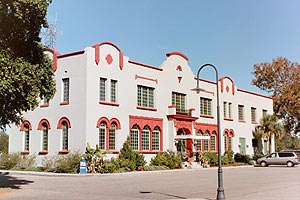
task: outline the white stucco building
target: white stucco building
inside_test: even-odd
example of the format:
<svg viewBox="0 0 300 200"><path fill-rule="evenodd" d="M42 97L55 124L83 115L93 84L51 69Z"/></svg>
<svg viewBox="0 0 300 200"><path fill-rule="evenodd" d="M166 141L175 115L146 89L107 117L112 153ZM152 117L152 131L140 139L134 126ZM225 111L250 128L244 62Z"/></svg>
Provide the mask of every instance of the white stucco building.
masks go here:
<svg viewBox="0 0 300 200"><path fill-rule="evenodd" d="M185 134L184 138L198 135L209 136L210 140L202 140L186 139L181 141L190 152L195 152L196 150L218 152L217 135L222 134L222 155L229 147L235 152L253 155L252 138L252 131L264 113L273 114L273 102L271 98L262 95L239 89L230 77L220 77L219 82L219 89L221 121L221 133L217 131L216 102L216 83L200 79L200 86L206 90L199 93L190 90L196 86L196 78L188 64L188 57L178 52L171 52L166 54L166 60L158 67L154 67L131 60L114 44L105 41L77 52L60 55L55 49L48 52L54 63L56 86L56 95L49 101L42 99L39 107L34 110L24 114L24 120L19 127L13 125L10 131L10 140L9 151L25 154L36 154L40 157L47 155L65 154L77 150L83 152L88 142L93 148L97 143L105 151L111 152L110 156L116 156L128 136L130 136L132 148L143 153L148 160L158 152L177 149L180 142L175 138Z"/></svg>

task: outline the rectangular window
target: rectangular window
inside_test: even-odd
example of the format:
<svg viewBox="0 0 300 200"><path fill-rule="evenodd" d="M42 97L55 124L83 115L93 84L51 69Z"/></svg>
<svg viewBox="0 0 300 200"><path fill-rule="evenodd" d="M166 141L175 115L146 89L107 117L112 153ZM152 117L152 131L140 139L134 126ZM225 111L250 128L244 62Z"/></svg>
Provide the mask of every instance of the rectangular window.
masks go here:
<svg viewBox="0 0 300 200"><path fill-rule="evenodd" d="M131 129L130 140L132 150L139 150L139 139L138 135L139 135L138 129Z"/></svg>
<svg viewBox="0 0 300 200"><path fill-rule="evenodd" d="M203 115L211 116L212 115L211 104L212 100L211 99L203 98L201 96L200 101L200 114Z"/></svg>
<svg viewBox="0 0 300 200"><path fill-rule="evenodd" d="M159 130L154 130L152 133L152 150L159 150L159 142L160 144L159 138L160 134Z"/></svg>
<svg viewBox="0 0 300 200"><path fill-rule="evenodd" d="M62 78L63 84L63 102L69 102L69 89L70 83L69 78L64 78L63 80Z"/></svg>
<svg viewBox="0 0 300 200"><path fill-rule="evenodd" d="M229 102L228 105L228 116L231 120L233 116L232 115L232 103Z"/></svg>
<svg viewBox="0 0 300 200"><path fill-rule="evenodd" d="M175 106L176 106L176 110L180 112L185 112L186 96L186 94L176 93L177 92L172 92L172 105Z"/></svg>
<svg viewBox="0 0 300 200"><path fill-rule="evenodd" d="M211 145L209 146L211 147L210 151L216 151L216 135L214 134L212 134L210 138Z"/></svg>
<svg viewBox="0 0 300 200"><path fill-rule="evenodd" d="M223 110L224 118L227 118L227 102L224 101L223 104Z"/></svg>
<svg viewBox="0 0 300 200"><path fill-rule="evenodd" d="M240 121L244 121L244 105L238 105L238 118Z"/></svg>
<svg viewBox="0 0 300 200"><path fill-rule="evenodd" d="M115 143L117 142L115 142L116 126L115 124L112 124L109 130L109 150L114 150L115 148Z"/></svg>
<svg viewBox="0 0 300 200"><path fill-rule="evenodd" d="M43 127L43 129L42 133L43 131L42 136L42 150L44 151L48 151L48 128L47 127Z"/></svg>
<svg viewBox="0 0 300 200"><path fill-rule="evenodd" d="M149 130L142 130L142 150L150 150L150 139L149 141L150 134Z"/></svg>
<svg viewBox="0 0 300 200"><path fill-rule="evenodd" d="M263 109L262 111L262 115L263 117L267 115L267 110Z"/></svg>
<svg viewBox="0 0 300 200"><path fill-rule="evenodd" d="M256 108L252 107L251 108L251 122L256 122Z"/></svg>
<svg viewBox="0 0 300 200"><path fill-rule="evenodd" d="M63 125L62 136L62 149L64 150L68 150L68 126L65 122Z"/></svg>
<svg viewBox="0 0 300 200"><path fill-rule="evenodd" d="M111 102L116 103L117 101L117 97L116 99L117 95L116 96L117 88L117 81L115 80L111 80L111 91L110 92Z"/></svg>
<svg viewBox="0 0 300 200"><path fill-rule="evenodd" d="M138 85L138 90L137 105L140 106L145 107L154 108L154 88L147 87Z"/></svg>
<svg viewBox="0 0 300 200"><path fill-rule="evenodd" d="M106 101L106 83L107 79L103 78L100 78L100 89L99 94L100 92L99 96L100 94L99 99L101 101Z"/></svg>

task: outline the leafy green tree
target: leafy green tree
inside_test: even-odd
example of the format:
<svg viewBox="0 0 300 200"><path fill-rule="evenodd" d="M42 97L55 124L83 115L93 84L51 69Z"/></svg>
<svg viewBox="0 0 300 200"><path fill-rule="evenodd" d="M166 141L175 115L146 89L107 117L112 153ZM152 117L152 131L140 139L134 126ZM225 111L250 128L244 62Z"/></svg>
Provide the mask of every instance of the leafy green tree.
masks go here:
<svg viewBox="0 0 300 200"><path fill-rule="evenodd" d="M45 48L40 43L41 39L39 35L42 27L47 27L46 12L52 0L0 0L0 20L1 24L0 29L0 128L4 129L7 124L14 123L18 124L22 118L22 113L35 108L38 104L38 97L48 99L52 98L55 92L55 81L53 80L54 72L51 61L44 53Z"/></svg>
<svg viewBox="0 0 300 200"><path fill-rule="evenodd" d="M300 86L300 66L298 63L292 62L285 58L280 57L276 59L273 59L271 63L263 62L265 63L259 63L254 65L254 70L253 74L255 77L252 81L253 85L267 92L272 96L274 104L273 109L274 113L281 119L283 119L283 124L286 131L292 133L297 134L300 130L300 100L300 92L299 94Z"/></svg>
<svg viewBox="0 0 300 200"><path fill-rule="evenodd" d="M6 154L8 153L8 149L9 137L5 132L0 132L0 153Z"/></svg>
<svg viewBox="0 0 300 200"><path fill-rule="evenodd" d="M261 144L260 143L262 139L270 141L269 142L269 150L271 150L272 142L272 136L274 136L274 139L281 139L284 135L285 133L282 126L278 121L278 119L276 115L271 115L267 114L260 119L260 124L257 126L256 127L254 131L252 132L254 136L258 141L258 146L262 148ZM261 148L260 151L259 153L261 153Z"/></svg>

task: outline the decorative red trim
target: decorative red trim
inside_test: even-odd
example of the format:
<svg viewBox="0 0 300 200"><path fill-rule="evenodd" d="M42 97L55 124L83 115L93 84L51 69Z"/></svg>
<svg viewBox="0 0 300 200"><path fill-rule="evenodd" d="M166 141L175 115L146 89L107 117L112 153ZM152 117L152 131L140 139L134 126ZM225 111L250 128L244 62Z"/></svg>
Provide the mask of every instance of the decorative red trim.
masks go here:
<svg viewBox="0 0 300 200"><path fill-rule="evenodd" d="M133 64L145 67L150 68L156 70L162 71L163 69L148 65L144 64L129 60L128 62L132 64Z"/></svg>
<svg viewBox="0 0 300 200"><path fill-rule="evenodd" d="M144 154L157 154L163 151L160 150L159 151L157 150L153 151L155 150L140 150L139 153Z"/></svg>
<svg viewBox="0 0 300 200"><path fill-rule="evenodd" d="M224 118L224 120L229 121L233 121L235 119L229 118Z"/></svg>
<svg viewBox="0 0 300 200"><path fill-rule="evenodd" d="M22 150L21 155L29 155L31 153L28 151L23 151Z"/></svg>
<svg viewBox="0 0 300 200"><path fill-rule="evenodd" d="M223 136L227 136L227 137L231 136L234 137L235 135L234 130L232 129L226 129L228 128L224 129L223 134Z"/></svg>
<svg viewBox="0 0 300 200"><path fill-rule="evenodd" d="M100 101L99 104L105 105L114 106L118 107L120 105L118 103L110 102Z"/></svg>
<svg viewBox="0 0 300 200"><path fill-rule="evenodd" d="M135 80L139 78L142 79L149 80L150 81L154 81L157 85L158 83L158 79L154 79L141 76L137 75L135 75Z"/></svg>
<svg viewBox="0 0 300 200"><path fill-rule="evenodd" d="M69 105L71 103L69 102L61 102L60 105Z"/></svg>
<svg viewBox="0 0 300 200"><path fill-rule="evenodd" d="M113 154L119 154L119 151L117 150L107 150L104 152L106 152Z"/></svg>
<svg viewBox="0 0 300 200"><path fill-rule="evenodd" d="M177 107L173 105L169 105L171 106L168 106L168 108L175 108Z"/></svg>
<svg viewBox="0 0 300 200"><path fill-rule="evenodd" d="M82 51L73 52L65 54L58 55L57 58L61 58L73 56L78 55L84 54L85 52L85 50L80 50Z"/></svg>
<svg viewBox="0 0 300 200"><path fill-rule="evenodd" d="M210 135L211 134L215 131L218 135L218 129L217 124L213 124L203 123L196 122L195 121L194 126L196 130L196 134L200 129L204 135L205 131L208 131Z"/></svg>
<svg viewBox="0 0 300 200"><path fill-rule="evenodd" d="M184 115L180 115L172 114L171 115L167 115L168 119L172 119L183 120L190 121L194 121L198 119L198 117L193 117Z"/></svg>
<svg viewBox="0 0 300 200"><path fill-rule="evenodd" d="M121 129L121 125L119 120L117 118L113 118L109 120L109 124L116 123L117 126L116 129Z"/></svg>
<svg viewBox="0 0 300 200"><path fill-rule="evenodd" d="M154 111L158 111L157 110L156 108L151 108L139 106L138 106L135 108L142 110Z"/></svg>
<svg viewBox="0 0 300 200"><path fill-rule="evenodd" d="M224 90L224 82L223 84L224 79L229 79L231 81L232 85L232 93L234 96L235 92L235 86L233 81L230 77L226 76L222 77L218 80L221 82L221 92L225 91Z"/></svg>
<svg viewBox="0 0 300 200"><path fill-rule="evenodd" d="M25 120L21 123L20 127L20 131L24 131L25 127L25 125L28 125L29 126L29 130L33 130L32 129L31 123L27 120Z"/></svg>
<svg viewBox="0 0 300 200"><path fill-rule="evenodd" d="M175 55L181 56L183 58L187 61L190 59L185 55L183 53L177 52L170 52L165 55L168 57Z"/></svg>
<svg viewBox="0 0 300 200"><path fill-rule="evenodd" d="M108 118L104 117L102 117L98 119L96 126L96 128L99 128L102 121L104 121L106 124L108 128L109 126L109 122Z"/></svg>
<svg viewBox="0 0 300 200"><path fill-rule="evenodd" d="M44 155L48 154L48 151L42 150L44 151L39 151L38 154L40 155Z"/></svg>
<svg viewBox="0 0 300 200"><path fill-rule="evenodd" d="M53 67L54 71L56 71L58 67L58 62L57 57L60 55L58 51L52 48L48 48L47 51L51 52L53 55Z"/></svg>
<svg viewBox="0 0 300 200"><path fill-rule="evenodd" d="M272 97L267 96L263 95L248 91L239 89L237 89L237 91L247 93L252 95L259 96L264 98L273 99Z"/></svg>
<svg viewBox="0 0 300 200"><path fill-rule="evenodd" d="M68 126L68 128L71 128L71 124L69 119L67 117L64 117L60 118L57 125L57 129L62 129L62 124L65 120L67 122Z"/></svg>
<svg viewBox="0 0 300 200"><path fill-rule="evenodd" d="M38 129L36 130L42 130L43 129L42 124L45 123L47 124L48 128L49 131L51 129L50 124L48 120L44 118L45 119L40 120L39 124L38 125Z"/></svg>
<svg viewBox="0 0 300 200"><path fill-rule="evenodd" d="M60 154L64 155L69 153L69 150L62 150L57 153Z"/></svg>
<svg viewBox="0 0 300 200"><path fill-rule="evenodd" d="M215 84L217 83L212 81L199 78L199 81L206 82L207 83L217 85ZM194 79L197 80L198 80L196 76Z"/></svg>
<svg viewBox="0 0 300 200"><path fill-rule="evenodd" d="M45 104L40 105L40 108L49 107L49 103Z"/></svg>
<svg viewBox="0 0 300 200"><path fill-rule="evenodd" d="M244 120L238 120L238 122L245 123L247 122Z"/></svg>
<svg viewBox="0 0 300 200"><path fill-rule="evenodd" d="M205 118L209 118L213 119L214 117L215 116L204 115L200 115L200 117Z"/></svg>
<svg viewBox="0 0 300 200"><path fill-rule="evenodd" d="M259 124L256 122L251 122L251 124Z"/></svg>
<svg viewBox="0 0 300 200"><path fill-rule="evenodd" d="M100 46L105 45L110 45L116 48L119 52L119 66L121 70L122 70L124 66L123 55L123 54L119 47L114 44L110 42L103 42L101 43L96 44L93 46L95 49L95 63L98 65L100 61Z"/></svg>

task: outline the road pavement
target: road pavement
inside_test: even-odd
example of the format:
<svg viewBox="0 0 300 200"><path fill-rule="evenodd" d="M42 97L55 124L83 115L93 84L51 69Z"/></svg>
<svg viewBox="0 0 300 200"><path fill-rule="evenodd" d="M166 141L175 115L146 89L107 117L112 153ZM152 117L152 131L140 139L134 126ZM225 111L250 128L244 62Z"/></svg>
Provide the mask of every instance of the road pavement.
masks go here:
<svg viewBox="0 0 300 200"><path fill-rule="evenodd" d="M191 169L143 172L135 172L114 174L80 175L24 172L0 171L0 188L7 190L0 195L0 200L4 199L9 200L31 200L35 199L52 200L62 199L63 200L80 200L84 199L91 200L97 199L110 200L128 200L151 199L163 200L194 199L204 199L209 200L216 199L217 189L217 168L205 168L201 169ZM251 167L223 167L224 187L226 200L298 200L300 199L300 166L289 168L285 166L271 166L266 168L249 166Z"/></svg>

